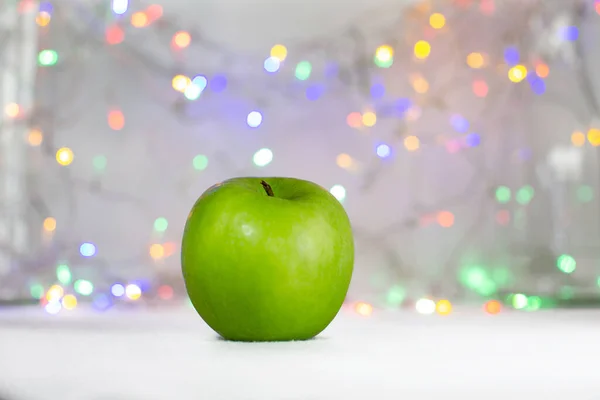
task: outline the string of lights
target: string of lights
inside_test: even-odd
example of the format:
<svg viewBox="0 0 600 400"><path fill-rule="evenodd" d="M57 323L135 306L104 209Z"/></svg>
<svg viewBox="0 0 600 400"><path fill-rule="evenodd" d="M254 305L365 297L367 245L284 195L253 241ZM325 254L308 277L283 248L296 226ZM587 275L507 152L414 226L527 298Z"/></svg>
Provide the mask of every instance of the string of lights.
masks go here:
<svg viewBox="0 0 600 400"><path fill-rule="evenodd" d="M343 151L336 156L335 164L359 181L355 191L337 183L329 189L343 203L348 193L362 199L396 178L398 159L406 159L409 167L419 166L426 154L438 154L440 149L468 171L468 179L458 182L449 195L412 199L408 217L394 219L384 227L355 223L357 242L381 252L396 279L386 298L398 306L405 298L397 287L404 279L429 280L425 293L410 293L413 298L434 294L441 285L444 293L459 293L462 287L489 299L506 281L476 267L463 275L460 259L474 242L485 242L490 223L505 227L520 218L507 207L514 202L523 208L534 200L535 187L528 183L515 190L506 181L504 166L509 158L527 159L524 149L497 151L508 104L544 95L552 64L563 57L565 48L578 43L579 22L563 17L581 9L582 2L544 1L502 3L490 0L422 1L401 10L394 7L380 8L334 34L287 45L275 44L263 58L230 50L198 28L186 30L178 19L165 14L161 6L116 0L98 3L94 8L79 2L17 2L20 13L34 12L39 30L37 105L26 114L16 102L5 106L5 117L31 126L26 139L29 147L41 149L45 159L37 166L38 181L48 180L55 190L41 183L28 201L43 219L41 248L32 259L19 261L24 267L6 284L23 286L52 313L75 307L78 300L90 300L101 310L121 299L169 299L184 292L179 282L164 265L176 266L177 242L161 240L170 223L165 217L158 217L134 181L128 191L106 178L108 159L103 154L91 155L92 173L84 173L72 163L78 156L63 133L86 129L98 108L108 110L104 122L112 132L122 132L124 140L136 141L126 103L143 96L148 113L168 117L184 125L209 130L226 119L243 120L249 129L257 129L280 109L330 98L335 105L331 109L350 109L345 116L347 126L359 135L377 135L380 139L369 157L359 157ZM136 211L131 221L154 220L149 249L137 249L118 257L99 254L95 243L81 240L82 204L86 201L95 204L122 204ZM450 247L434 281L420 273L398 245L395 237L432 225L453 230L454 246ZM195 173L214 166L227 175L255 173L242 166L227 151L216 149L194 156L190 162ZM176 194L183 203L194 196L195 176L165 162L156 178L169 183L161 189ZM267 167L275 157L271 147L260 147L250 155L255 168ZM158 156L165 151L162 136L147 131L142 148ZM244 111L225 111L219 105L224 95L253 105ZM599 146L593 126L577 143ZM423 298L417 309L436 310L436 302ZM571 270L571 259L564 259L558 269ZM57 206L68 211L61 220L55 218ZM372 306L360 301L356 311L363 313ZM303 123L307 116L297 113L298 121L289 120L290 125ZM441 121L451 127L440 132ZM499 205L491 219L486 217Z"/></svg>

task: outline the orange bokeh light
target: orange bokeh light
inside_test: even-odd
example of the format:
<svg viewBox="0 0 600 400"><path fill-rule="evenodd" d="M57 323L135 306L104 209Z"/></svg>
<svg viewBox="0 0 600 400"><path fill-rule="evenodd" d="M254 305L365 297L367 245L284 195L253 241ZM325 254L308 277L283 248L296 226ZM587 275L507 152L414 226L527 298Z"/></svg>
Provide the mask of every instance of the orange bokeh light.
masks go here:
<svg viewBox="0 0 600 400"><path fill-rule="evenodd" d="M544 78L548 77L549 73L549 67L547 64L543 63L538 63L540 64L537 64L535 69L536 73L539 77Z"/></svg>
<svg viewBox="0 0 600 400"><path fill-rule="evenodd" d="M437 216L437 220L440 225L441 226L446 228L450 227L454 224L454 220L455 220L454 216L451 212L447 211L440 211Z"/></svg>
<svg viewBox="0 0 600 400"><path fill-rule="evenodd" d="M124 116L122 112L118 110L113 110L109 112L108 117L108 124L111 129L115 130L119 130L123 129L125 122Z"/></svg>
<svg viewBox="0 0 600 400"><path fill-rule="evenodd" d="M369 316L371 315L373 311L373 307L369 304L364 302L360 302L355 305L355 311L360 315L365 316Z"/></svg>
<svg viewBox="0 0 600 400"><path fill-rule="evenodd" d="M491 300L487 302L486 302L484 306L484 309L486 313L494 315L500 313L502 307L500 302L496 300Z"/></svg>
<svg viewBox="0 0 600 400"><path fill-rule="evenodd" d="M362 126L362 117L361 113L357 112L352 112L354 113L350 113L347 117L347 123L350 127L355 128Z"/></svg>

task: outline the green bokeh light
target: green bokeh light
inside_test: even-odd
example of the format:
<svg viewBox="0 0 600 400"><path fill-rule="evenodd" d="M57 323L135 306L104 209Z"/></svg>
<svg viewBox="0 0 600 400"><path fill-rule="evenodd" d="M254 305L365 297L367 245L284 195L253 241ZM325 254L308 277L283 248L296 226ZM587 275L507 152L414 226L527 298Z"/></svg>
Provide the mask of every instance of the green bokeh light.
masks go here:
<svg viewBox="0 0 600 400"><path fill-rule="evenodd" d="M58 60L58 55L56 51L52 50L43 50L39 52L38 57L38 61L39 65L44 66L51 66L56 64Z"/></svg>
<svg viewBox="0 0 600 400"><path fill-rule="evenodd" d="M168 226L168 222L166 218L160 217L156 219L154 223L154 229L158 232L163 232L167 230Z"/></svg>
<svg viewBox="0 0 600 400"><path fill-rule="evenodd" d="M406 291L403 287L396 285L395 284L388 292L386 298L386 300L388 304L393 306L397 306L401 305L406 297Z"/></svg>
<svg viewBox="0 0 600 400"><path fill-rule="evenodd" d="M93 158L93 163L94 169L98 171L99 172L104 171L107 165L107 159L106 157L102 155L98 155Z"/></svg>
<svg viewBox="0 0 600 400"><path fill-rule="evenodd" d="M518 190L515 197L517 202L522 205L526 205L526 204L530 203L534 196L535 192L534 188L528 185L527 185Z"/></svg>
<svg viewBox="0 0 600 400"><path fill-rule="evenodd" d="M307 61L303 61L299 63L298 63L295 70L295 75L298 80L306 80L310 77L312 69L312 65Z"/></svg>
<svg viewBox="0 0 600 400"><path fill-rule="evenodd" d="M89 281L85 280L81 279L83 280L77 280L74 284L74 290L78 293L84 296L88 296L92 294L94 289L94 288L93 284Z"/></svg>
<svg viewBox="0 0 600 400"><path fill-rule="evenodd" d="M591 202L592 201L594 197L594 193L593 188L587 185L582 185L584 186L580 186L577 190L577 198L580 202L585 203Z"/></svg>
<svg viewBox="0 0 600 400"><path fill-rule="evenodd" d="M526 308L528 305L528 298L527 296L523 294L518 293L513 295L512 296L512 300L511 298L512 305L514 308L520 310Z"/></svg>
<svg viewBox="0 0 600 400"><path fill-rule="evenodd" d="M66 285L70 284L70 283L72 279L72 275L69 266L66 264L59 264L56 269L56 273L57 279L61 284Z"/></svg>
<svg viewBox="0 0 600 400"><path fill-rule="evenodd" d="M564 273L569 274L575 271L576 267L576 260L571 256L567 254L563 254L557 258L556 265L558 269Z"/></svg>
<svg viewBox="0 0 600 400"><path fill-rule="evenodd" d="M199 170L203 170L207 168L208 164L208 158L204 155L198 155L194 157L193 161L193 165L194 169Z"/></svg>
<svg viewBox="0 0 600 400"><path fill-rule="evenodd" d="M495 197L496 195L496 200L500 203L504 204L509 202L511 199L511 189L505 186L499 186L496 190Z"/></svg>
<svg viewBox="0 0 600 400"><path fill-rule="evenodd" d="M388 59L383 59L376 57L374 57L374 62L377 67L382 68L388 68L392 66L394 61L392 57Z"/></svg>
<svg viewBox="0 0 600 400"><path fill-rule="evenodd" d="M479 266L467 266L469 267L462 268L459 275L460 282L466 287L483 296L489 296L496 292L497 288L496 282L490 277L485 269Z"/></svg>
<svg viewBox="0 0 600 400"><path fill-rule="evenodd" d="M30 286L30 293L31 297L38 300L41 299L44 295L44 288L43 286L38 284L35 284Z"/></svg>

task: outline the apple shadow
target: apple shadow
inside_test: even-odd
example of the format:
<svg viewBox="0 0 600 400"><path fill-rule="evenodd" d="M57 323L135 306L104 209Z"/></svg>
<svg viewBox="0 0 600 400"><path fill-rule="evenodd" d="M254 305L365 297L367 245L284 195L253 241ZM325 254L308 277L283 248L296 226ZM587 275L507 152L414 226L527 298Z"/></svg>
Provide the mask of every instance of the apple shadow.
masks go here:
<svg viewBox="0 0 600 400"><path fill-rule="evenodd" d="M254 341L227 339L219 335L215 335L218 342L222 342L235 343L257 344L264 343L294 343L309 342L313 342L325 340L329 339L328 337L324 336L317 335L317 336L306 339L288 340L274 340Z"/></svg>

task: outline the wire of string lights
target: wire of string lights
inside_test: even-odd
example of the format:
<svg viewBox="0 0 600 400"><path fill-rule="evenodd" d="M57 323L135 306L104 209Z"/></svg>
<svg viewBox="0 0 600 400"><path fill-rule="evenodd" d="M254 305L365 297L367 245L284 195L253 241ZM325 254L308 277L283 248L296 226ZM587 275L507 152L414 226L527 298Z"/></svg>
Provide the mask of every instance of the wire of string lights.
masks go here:
<svg viewBox="0 0 600 400"><path fill-rule="evenodd" d="M184 293L178 271L176 223L208 180L252 173L269 166L275 155L268 140L255 141L236 147L237 137L215 138L212 133L241 129L235 120L255 130L286 109L285 124L310 131L310 103L328 104L328 121L341 121L358 137L352 151L335 149L334 160L348 183L330 185L331 192L346 205L355 223L358 251L367 258L362 269L370 276L382 276L382 271L369 269L369 264L383 265L384 282L362 290L355 296L377 302L392 306L430 296L492 298L509 284L514 271L499 267L515 230L523 230L528 221L523 210L533 202L535 185L520 167L532 158L524 117L532 98L544 96L551 67L561 64L578 39L579 25L572 17L582 10L583 2L543 1L420 1L402 8L388 6L379 8L337 32L294 43L274 45L263 57L231 51L197 27L186 30L184 19L166 15L160 5L117 0L109 2L16 2L20 13L34 12L40 32L35 106L29 113L9 115L13 120L26 121L30 128L26 140L32 150L29 159L35 189L27 195L42 228L42 241L33 258L10 282L44 305L50 313L75 307L78 301L89 300L101 310L120 302L167 300ZM401 203L403 208L379 219L369 215L367 204L394 211ZM484 268L462 260L476 249L490 267ZM207 149L188 158L179 156L183 147ZM177 208L174 218L158 217L156 209ZM428 241L450 234L432 253ZM98 216L113 228L108 232L98 232ZM116 134L90 135L100 125ZM252 166L233 156L245 153ZM101 245L85 237L104 236ZM169 137L180 130L177 147ZM504 139L508 130L513 132L510 144ZM148 224L149 235L139 235ZM507 169L508 159L518 166ZM138 119L140 108L147 119ZM409 171L420 170L419 179ZM390 192L390 181L398 190Z"/></svg>

